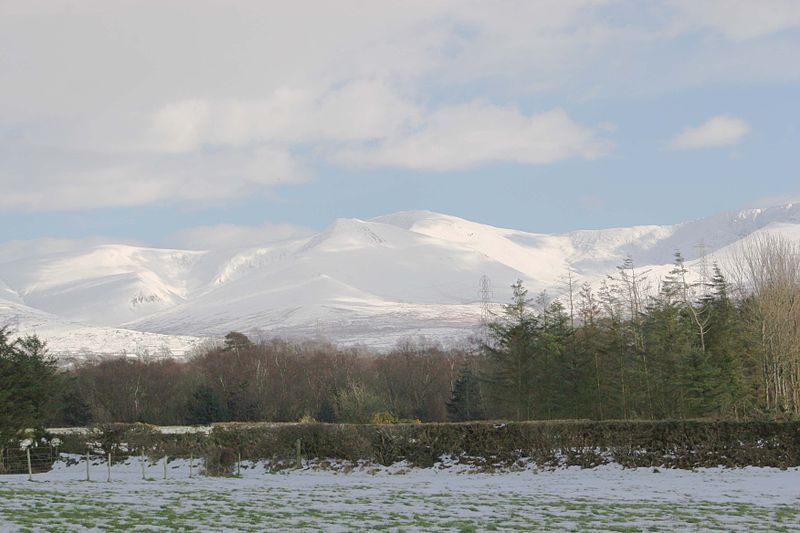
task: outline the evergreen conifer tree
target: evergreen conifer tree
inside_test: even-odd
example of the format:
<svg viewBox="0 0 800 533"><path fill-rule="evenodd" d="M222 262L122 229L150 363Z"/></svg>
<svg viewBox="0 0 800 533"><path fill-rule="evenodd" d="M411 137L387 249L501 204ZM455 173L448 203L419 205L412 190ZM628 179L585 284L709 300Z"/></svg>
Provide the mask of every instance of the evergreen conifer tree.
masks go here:
<svg viewBox="0 0 800 533"><path fill-rule="evenodd" d="M55 359L48 355L45 343L35 336L29 336L11 341L5 328L0 328L0 447L20 429L31 428L41 428L57 409L58 405L60 382L57 372Z"/></svg>
<svg viewBox="0 0 800 533"><path fill-rule="evenodd" d="M446 406L449 420L455 422L459 422L475 420L480 420L485 418L482 402L480 386L478 378L473 372L469 365L465 363L453 387L451 397L447 402Z"/></svg>
<svg viewBox="0 0 800 533"><path fill-rule="evenodd" d="M508 417L518 420L530 419L534 410L535 362L535 345L539 326L537 318L529 308L530 300L520 279L512 287L513 292L512 303L505 306L503 317L488 325L489 341L482 346L486 357L486 370L483 377L485 385L484 390L493 410L493 416Z"/></svg>
<svg viewBox="0 0 800 533"><path fill-rule="evenodd" d="M202 384L193 391L192 395L187 404L187 421L191 424L208 424L215 422L222 421L226 419L224 406L213 389L206 384Z"/></svg>
<svg viewBox="0 0 800 533"><path fill-rule="evenodd" d="M748 337L747 325L743 319L741 311L731 297L728 283L719 266L714 263L711 290L702 300L702 305L708 309L709 323L708 342L709 362L717 371L716 393L718 414L737 418L749 410L753 401L751 388L747 387L745 354L748 348Z"/></svg>
<svg viewBox="0 0 800 533"><path fill-rule="evenodd" d="M683 395L686 417L703 417L713 413L717 406L717 391L718 371L710 364L708 354L694 348L684 356L681 362L681 375L683 382Z"/></svg>

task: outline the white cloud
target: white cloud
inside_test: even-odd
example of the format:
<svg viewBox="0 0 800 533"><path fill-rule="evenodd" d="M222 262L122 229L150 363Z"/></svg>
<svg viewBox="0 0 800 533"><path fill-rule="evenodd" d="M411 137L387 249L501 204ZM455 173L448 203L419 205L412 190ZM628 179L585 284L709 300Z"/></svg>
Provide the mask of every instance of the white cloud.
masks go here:
<svg viewBox="0 0 800 533"><path fill-rule="evenodd" d="M800 28L800 2L792 0L673 0L669 2L676 8L680 23L684 29L691 28L710 30L734 41L741 41L761 37L789 29Z"/></svg>
<svg viewBox="0 0 800 533"><path fill-rule="evenodd" d="M232 150L223 153L199 152L182 155L145 156L138 154L128 157L97 160L94 156L84 160L69 154L46 158L42 165L24 165L23 169L6 168L0 174L0 180L6 191L0 197L0 209L36 211L73 210L106 207L129 207L153 204L172 204L176 203L209 205L239 198L278 184L303 182L309 178L309 172L303 163L284 150L268 147L254 149Z"/></svg>
<svg viewBox="0 0 800 533"><path fill-rule="evenodd" d="M592 159L607 154L611 143L598 136L595 130L575 122L562 110L558 109L539 114L526 115L511 107L501 107L478 101L447 107L434 111L424 118L421 126L373 146L348 149L335 156L341 162L352 165L373 166L385 165L419 169L450 170L466 168L484 163L503 161L531 164L544 164L570 158Z"/></svg>
<svg viewBox="0 0 800 533"><path fill-rule="evenodd" d="M402 2L328 1L201 3L191 1L106 3L59 0L44 2L0 1L0 136L12 131L14 147L0 139L0 184L6 192L0 199L2 209L74 209L233 199L256 192L265 193L277 183L297 183L308 177L309 155L323 154L345 164L450 170L496 161L536 164L603 156L611 147L599 127L581 125L560 109L539 114L522 113L517 108L543 108L535 97L547 95L547 109L596 98L675 91L689 87L750 82L800 81L800 40L786 38L785 32L800 27L800 4L794 0L678 0L646 4L616 0L509 0L492 4L478 0L410 0ZM711 140L702 146L732 143L730 133ZM695 132L695 142L676 142L675 148L691 147L702 136ZM478 98L510 103L507 107L482 103Z"/></svg>
<svg viewBox="0 0 800 533"><path fill-rule="evenodd" d="M17 1L0 2L0 89L0 116L15 120L107 113L109 109L150 110L178 101L257 101L284 87L328 88L357 80L381 79L415 94L424 85L446 88L463 82L488 81L500 92L519 94L534 90L560 91L566 86L584 92L603 85L608 92L630 89L628 80L637 79L636 90L657 90L675 79L675 67L687 62L686 53L671 59L659 53L662 68L652 68L652 48L688 35L723 36L731 40L765 37L800 26L800 6L796 0L670 0L644 3L615 0L556 0L485 2L473 0L381 2L306 0L278 3L261 2L199 3L190 1L114 3L52 1L44 3ZM761 57L776 75L795 68L793 58ZM692 56L710 48L722 58L731 51L705 38L693 46ZM749 74L746 69L740 75L763 82L765 73Z"/></svg>
<svg viewBox="0 0 800 533"><path fill-rule="evenodd" d="M309 142L320 148L317 153L343 164L369 166L397 166L412 169L452 170L495 161L541 164L572 158L602 157L611 147L600 135L608 126L590 128L574 121L561 109L527 116L513 107L502 107L479 101L427 110L393 91L382 82L361 80L320 92L283 89L260 101L225 101L185 100L171 103L137 121L128 115L129 138L102 136L102 123L79 131L70 141L70 150L39 158L35 151L13 156L17 164L8 165L0 177L10 192L0 197L0 207L11 210L71 210L104 207L128 207L155 204L225 202L275 186L306 181L311 176L304 161L291 155L290 149ZM0 148L14 153L14 145Z"/></svg>
<svg viewBox="0 0 800 533"><path fill-rule="evenodd" d="M266 224L255 226L227 224L200 226L179 231L166 239L166 243L176 247L183 248L205 250L215 250L253 246L308 236L314 233L312 229L288 224Z"/></svg>
<svg viewBox="0 0 800 533"><path fill-rule="evenodd" d="M387 165L415 169L451 170L493 161L510 161L529 164L544 164L575 157L591 159L606 154L611 144L597 136L598 131L608 128L601 125L596 131L571 120L563 110L558 109L536 115L523 115L515 108L498 106L479 101L427 110L397 95L384 85L376 82L355 82L315 97L307 91L278 90L271 99L249 102L215 102L187 101L171 104L160 110L153 117L152 149L170 152L189 152L208 145L239 146L262 142L327 142L330 146L325 151L333 160L350 165L377 166Z"/></svg>
<svg viewBox="0 0 800 533"><path fill-rule="evenodd" d="M382 82L370 80L358 80L323 92L283 88L273 92L267 99L244 101L233 100L223 101L189 100L170 103L153 114L146 144L150 149L171 152L185 152L195 150L205 145L240 146L253 143L277 141L281 142L344 141L378 139L390 135L404 125L418 120L419 110L414 104L404 99Z"/></svg>
<svg viewBox="0 0 800 533"><path fill-rule="evenodd" d="M102 3L58 1L39 3L16 1L0 2L0 48L8 53L0 54L0 116L21 118L104 112L117 108L145 110L182 100L223 101L227 99L249 101L261 99L282 87L331 87L357 80L385 79L399 86L417 88L422 80L477 80L495 76L532 77L525 86L543 83L557 88L551 77L563 81L562 71L620 32L595 13L614 0L569 0L509 1L493 4L472 0L382 2L306 0L278 3L241 1L223 4L190 1L117 3L111 8Z"/></svg>
<svg viewBox="0 0 800 533"><path fill-rule="evenodd" d="M157 142L151 147L168 152L185 152L194 150L200 147L203 136L208 126L210 111L210 106L208 102L200 100L184 100L167 105L156 113L152 121L152 130Z"/></svg>
<svg viewBox="0 0 800 533"><path fill-rule="evenodd" d="M729 115L720 115L712 117L697 127L689 127L670 141L669 148L675 150L730 146L738 143L749 133L750 127L743 119Z"/></svg>

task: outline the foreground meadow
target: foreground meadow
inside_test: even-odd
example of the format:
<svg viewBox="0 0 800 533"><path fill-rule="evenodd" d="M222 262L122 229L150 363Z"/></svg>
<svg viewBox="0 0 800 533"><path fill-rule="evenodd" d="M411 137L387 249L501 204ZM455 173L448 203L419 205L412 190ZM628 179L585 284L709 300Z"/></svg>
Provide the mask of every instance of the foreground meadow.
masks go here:
<svg viewBox="0 0 800 533"><path fill-rule="evenodd" d="M591 469L569 468L542 472L530 466L514 472L479 474L452 468L413 469L400 465L384 468L337 466L273 472L263 463L244 463L239 477L215 478L189 474L187 461L170 462L164 479L163 464L147 464L144 480L138 458L114 466L110 483L105 463L92 464L92 481L85 482L86 465L58 462L52 472L35 475L33 482L20 475L0 477L0 531L106 530L130 527L151 530L251 530L297 528L335 530L369 529L466 531L523 529L544 530L580 529L626 531L684 529L762 531L800 531L800 469L781 470L769 468L677 470L623 469L613 464Z"/></svg>

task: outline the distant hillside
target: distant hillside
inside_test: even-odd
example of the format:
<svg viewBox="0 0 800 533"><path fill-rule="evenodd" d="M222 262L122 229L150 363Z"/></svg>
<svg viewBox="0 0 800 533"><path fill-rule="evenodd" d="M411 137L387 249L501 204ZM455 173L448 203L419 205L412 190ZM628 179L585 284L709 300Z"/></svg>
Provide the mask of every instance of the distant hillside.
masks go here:
<svg viewBox="0 0 800 533"><path fill-rule="evenodd" d="M117 244L57 246L54 250L39 241L0 246L0 323L14 324L22 332L36 332L48 339L53 350L60 353L136 351L185 353L203 337L220 336L233 329L253 334L293 337L323 336L334 341L384 347L407 335L424 335L445 340L462 338L473 333L480 316L479 279L486 274L493 283L493 302L505 304L510 293L508 286L520 277L533 292L545 289L557 293L568 271L581 281L599 281L629 254L639 266L650 268L654 278L668 271L674 252L679 249L688 260L698 260L704 255L725 261L725 253L743 239L760 232L777 233L800 242L800 205L791 205L729 213L675 225L588 230L552 235L492 227L452 216L429 212L402 212L369 220L339 219L321 233L300 239L267 244L236 250L172 250Z"/></svg>

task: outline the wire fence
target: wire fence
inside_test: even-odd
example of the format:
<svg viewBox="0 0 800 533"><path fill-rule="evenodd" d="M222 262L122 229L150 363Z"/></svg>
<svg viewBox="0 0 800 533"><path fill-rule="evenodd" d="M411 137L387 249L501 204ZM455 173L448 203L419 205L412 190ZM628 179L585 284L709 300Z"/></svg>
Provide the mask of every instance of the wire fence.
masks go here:
<svg viewBox="0 0 800 533"><path fill-rule="evenodd" d="M166 454L152 453L146 453L143 448L138 454L130 453L98 453L90 451L79 458L71 457L73 464L82 462L85 466L85 481L113 481L116 472L127 479L140 478L144 480L193 478L203 470L204 461L191 454L186 457L173 457Z"/></svg>
<svg viewBox="0 0 800 533"><path fill-rule="evenodd" d="M51 472L57 463L68 468L67 472L77 478L79 473L81 479L88 481L113 481L115 472L129 480L133 475L144 480L194 477L203 471L204 461L191 454L187 457L171 457L165 454L151 454L141 450L139 454L103 452L89 450L82 455L60 453L56 447L40 446L21 449L8 448L0 450L0 475L27 475L31 481L37 475ZM241 459L237 454L236 471L241 471Z"/></svg>
<svg viewBox="0 0 800 533"><path fill-rule="evenodd" d="M28 474L30 478L34 473L40 473L49 472L58 457L58 452L57 448L49 446L39 446L22 449L16 449L8 448L0 449L0 474Z"/></svg>
<svg viewBox="0 0 800 533"><path fill-rule="evenodd" d="M220 476L241 476L242 470L250 465L249 460L243 467L242 454L230 448L218 448L210 455L199 457L190 451L187 455L172 456L159 449L120 450L109 452L89 447L84 454L61 453L57 446L33 446L25 448L0 448L0 475L27 475L29 480L34 480L36 476L53 471L55 466L66 467L63 471L68 478L89 481L115 481L115 476L127 480L186 479L203 475ZM301 443L299 439L296 443L296 455L289 463L291 467L302 468Z"/></svg>

